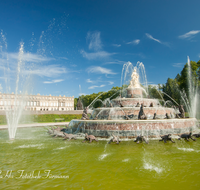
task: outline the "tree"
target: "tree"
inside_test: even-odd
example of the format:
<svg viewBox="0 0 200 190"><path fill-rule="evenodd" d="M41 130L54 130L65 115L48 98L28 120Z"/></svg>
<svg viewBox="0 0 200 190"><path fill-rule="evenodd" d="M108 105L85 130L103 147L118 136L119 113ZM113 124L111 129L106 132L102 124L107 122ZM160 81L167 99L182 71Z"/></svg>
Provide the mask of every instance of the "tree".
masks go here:
<svg viewBox="0 0 200 190"><path fill-rule="evenodd" d="M120 95L120 90L123 88L119 87L115 86L117 87L112 87L112 89L107 92L101 92L95 93L88 95L83 96L85 95L83 95L78 98L82 98L81 99L84 107L90 106L89 105L95 108L99 107L103 107L105 102L102 101L105 101L107 99L111 99L115 98Z"/></svg>
<svg viewBox="0 0 200 190"><path fill-rule="evenodd" d="M178 80L174 79L168 78L166 83L167 84L163 85L162 90L164 94L165 95L163 97L165 101L169 101L167 100L172 101L170 102L177 104L174 102L178 102L176 103L180 104L180 93L177 81Z"/></svg>

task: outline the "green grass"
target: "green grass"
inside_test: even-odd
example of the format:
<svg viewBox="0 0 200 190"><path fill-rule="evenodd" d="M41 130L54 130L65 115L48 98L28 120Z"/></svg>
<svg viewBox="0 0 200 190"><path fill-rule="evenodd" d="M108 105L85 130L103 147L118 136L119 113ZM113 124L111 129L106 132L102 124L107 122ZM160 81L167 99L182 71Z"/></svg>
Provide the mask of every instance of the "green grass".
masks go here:
<svg viewBox="0 0 200 190"><path fill-rule="evenodd" d="M42 123L55 122L55 119L62 118L64 118L64 120L58 122L68 122L72 120L73 119L81 119L82 115L80 114L76 115L70 114L44 114L42 115L23 115L21 118L19 123L21 124L28 123ZM4 125L7 124L6 117L5 115L0 115L0 125Z"/></svg>

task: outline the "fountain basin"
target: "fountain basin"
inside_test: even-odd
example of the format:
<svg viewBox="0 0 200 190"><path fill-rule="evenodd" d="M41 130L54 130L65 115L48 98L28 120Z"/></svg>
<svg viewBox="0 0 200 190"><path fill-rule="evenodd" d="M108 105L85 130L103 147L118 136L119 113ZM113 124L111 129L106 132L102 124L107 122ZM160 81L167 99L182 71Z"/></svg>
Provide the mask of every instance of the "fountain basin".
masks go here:
<svg viewBox="0 0 200 190"><path fill-rule="evenodd" d="M92 116L94 119L98 114L98 119L100 120L104 119L115 120L125 119L124 117L125 115L129 116L130 119L138 119L138 115L140 110L140 107L126 107L120 108L114 107L116 108L97 108L93 111ZM154 113L156 113L158 118L163 119L165 118L167 112L169 116L170 115L174 112L174 109L170 108L156 107L145 107L144 110L146 115L148 119L153 119Z"/></svg>
<svg viewBox="0 0 200 190"><path fill-rule="evenodd" d="M137 104L138 103L141 105L142 104L147 107L149 107L152 102L154 106L154 107L158 107L159 101L156 99L140 98L116 98L118 99L113 99L112 102L114 107L119 107L121 105L124 107L135 107Z"/></svg>
<svg viewBox="0 0 200 190"><path fill-rule="evenodd" d="M141 134L150 137L158 137L159 135L174 134L179 134L187 132L193 131L196 129L196 125L197 121L196 118L188 118L184 119L169 119L147 120L112 120L72 120L69 124L68 128L70 132L75 133L79 132L86 133L94 135L98 137L110 137L113 132L115 134L122 138L124 137L133 138Z"/></svg>

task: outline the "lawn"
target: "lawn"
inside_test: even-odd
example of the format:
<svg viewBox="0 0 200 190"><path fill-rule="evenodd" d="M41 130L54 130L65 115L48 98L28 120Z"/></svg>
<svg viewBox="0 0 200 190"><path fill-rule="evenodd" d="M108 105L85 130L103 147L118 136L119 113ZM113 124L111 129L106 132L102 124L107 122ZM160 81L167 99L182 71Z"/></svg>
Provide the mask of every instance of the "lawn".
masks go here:
<svg viewBox="0 0 200 190"><path fill-rule="evenodd" d="M20 124L31 123L44 123L55 122L57 118L58 119L64 119L59 121L60 122L68 122L72 120L73 119L81 119L82 115L80 114L76 115L78 114L48 114L43 114L41 115L23 115L20 120L19 122ZM0 115L0 125L4 125L7 124L6 117L6 115Z"/></svg>

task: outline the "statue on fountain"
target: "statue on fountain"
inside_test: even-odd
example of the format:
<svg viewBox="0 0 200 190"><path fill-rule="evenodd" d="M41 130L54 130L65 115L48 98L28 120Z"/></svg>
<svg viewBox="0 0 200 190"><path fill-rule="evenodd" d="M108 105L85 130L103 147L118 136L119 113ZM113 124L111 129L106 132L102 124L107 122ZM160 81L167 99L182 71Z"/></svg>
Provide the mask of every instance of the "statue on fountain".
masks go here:
<svg viewBox="0 0 200 190"><path fill-rule="evenodd" d="M185 118L185 112L182 104L181 106L180 104L179 109L179 113L180 111L179 117L181 118Z"/></svg>
<svg viewBox="0 0 200 190"><path fill-rule="evenodd" d="M178 109L179 107L179 112L181 113L177 114L176 115L175 117L178 118L185 118L185 112L183 106L184 105L179 105Z"/></svg>
<svg viewBox="0 0 200 190"><path fill-rule="evenodd" d="M139 80L139 76L136 71L136 68L134 68L134 70L131 76L132 80L131 78L130 85L129 84L128 88L140 88Z"/></svg>
<svg viewBox="0 0 200 190"><path fill-rule="evenodd" d="M141 120L146 120L147 118L144 112L143 108L144 106L142 102L138 116L138 119Z"/></svg>
<svg viewBox="0 0 200 190"><path fill-rule="evenodd" d="M89 120L89 118L87 114L88 107L85 107L82 114L82 118L80 119L85 120Z"/></svg>

